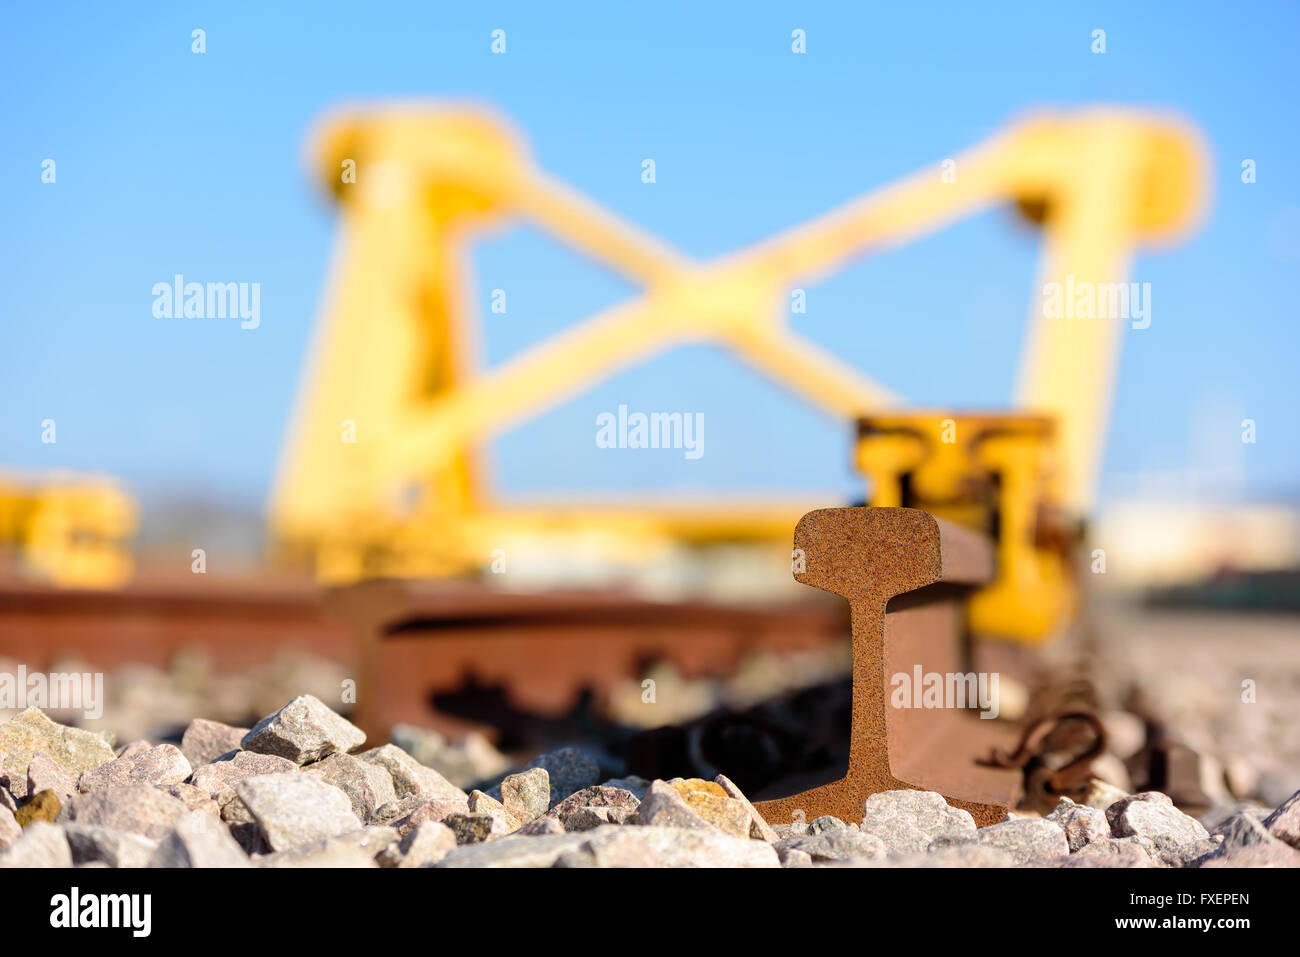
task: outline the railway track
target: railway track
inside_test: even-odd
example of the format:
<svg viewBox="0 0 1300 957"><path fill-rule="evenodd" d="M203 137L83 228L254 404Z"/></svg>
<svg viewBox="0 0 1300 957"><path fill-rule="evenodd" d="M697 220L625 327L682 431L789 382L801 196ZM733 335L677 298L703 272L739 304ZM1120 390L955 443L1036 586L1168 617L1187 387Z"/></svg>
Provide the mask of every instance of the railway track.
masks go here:
<svg viewBox="0 0 1300 957"><path fill-rule="evenodd" d="M394 724L411 723L454 734L483 725L437 709L432 700L480 682L499 687L516 708L546 717L570 711L581 692L604 695L620 682L639 677L646 661L671 660L686 677L729 674L749 654L805 650L842 640L847 633L847 613L833 601L808 600L760 608L713 602L654 602L625 591L599 590L526 594L505 592L472 582L411 583L383 581L330 590L301 585L214 580L137 583L115 591L52 589L14 581L0 582L0 658L24 663L32 672L75 660L79 667L108 672L136 663L166 669L179 652L201 651L217 671L236 671L266 664L277 654L292 649L339 662L357 677L356 717L369 734L383 738Z"/></svg>
<svg viewBox="0 0 1300 957"><path fill-rule="evenodd" d="M965 602L994 576L993 545L984 537L911 508L823 509L804 516L794 537L805 563L795 578L828 594L761 608L703 601L655 602L621 590L573 590L521 595L470 581L377 581L330 590L290 583L257 583L222 580L144 582L116 591L71 591L0 583L0 655L39 670L69 660L107 672L129 663L166 667L177 653L201 649L216 670L250 669L289 649L337 661L355 675L354 719L374 740L383 740L397 723L416 725L455 735L474 729L495 733L491 710L475 714L474 693L485 688L515 713L541 721L565 718L586 695L599 701L658 661L669 661L687 678L730 675L750 655L791 653L825 647L853 634L852 690L846 767L833 765L765 782L763 810L777 820L800 812L851 819L871 792L905 787L938 790L988 824L1019 803L1028 787L1050 797L1080 785L1088 759L1105 748L1104 732L1085 707L1056 712L1039 702L1022 721L980 719L997 702L981 699L929 702L922 677L956 690L971 675L970 694L983 696L997 676L970 671L1007 658L988 648L971 655ZM713 716L713 738L700 726L680 749L670 734L637 738L628 763L668 776L670 764L728 771L741 754L725 747L728 716ZM1063 744L1060 725L1071 720L1091 728L1091 733L1067 735ZM800 742L784 742L784 760L795 769ZM915 674L917 687L900 703L899 691ZM1045 764L1042 756L1049 748L1068 756Z"/></svg>

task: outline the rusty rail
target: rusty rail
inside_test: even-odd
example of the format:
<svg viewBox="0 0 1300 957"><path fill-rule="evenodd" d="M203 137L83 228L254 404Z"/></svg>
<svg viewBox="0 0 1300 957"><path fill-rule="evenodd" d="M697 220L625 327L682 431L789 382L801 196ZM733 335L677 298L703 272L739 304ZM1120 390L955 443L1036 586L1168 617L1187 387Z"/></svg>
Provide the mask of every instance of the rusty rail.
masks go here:
<svg viewBox="0 0 1300 957"><path fill-rule="evenodd" d="M913 508L843 508L817 510L803 517L795 531L795 546L805 554L806 568L796 579L848 599L852 619L854 696L849 767L845 777L786 797L762 801L757 807L771 823L792 820L800 810L808 820L828 813L847 821L860 819L866 798L875 792L897 789L925 789L941 791L953 806L966 808L980 825L1000 821L1020 797L1021 773L980 764L977 759L991 749L1013 745L1015 734L970 714L950 709L920 710L887 707L886 676L912 672L915 665L942 674L966 671L959 651L964 627L962 599L969 589L992 579L993 558L990 544L984 538Z"/></svg>
<svg viewBox="0 0 1300 957"><path fill-rule="evenodd" d="M437 710L433 696L459 688L471 674L478 683L502 686L518 708L545 716L566 712L584 688L601 694L620 682L641 677L640 666L653 659L669 659L687 676L728 673L753 651L783 652L819 647L844 637L847 621L833 603L814 601L764 608L747 608L704 602L656 602L612 591L562 592L524 595L410 582L374 582L337 591L331 613L351 623L361 640L361 673L356 720L368 733L382 733L395 723L413 723L452 732L464 729L465 721Z"/></svg>
<svg viewBox="0 0 1300 957"><path fill-rule="evenodd" d="M671 660L687 677L726 674L754 651L784 652L819 647L844 637L845 607L830 599L760 609L695 601L662 603L611 590L523 594L503 592L472 582L373 582L324 593L309 587L253 587L217 580L136 586L116 592L68 592L0 582L0 655L38 668L66 655L106 669L131 661L166 666L177 651L197 646L208 650L217 669L248 668L291 646L357 667L357 721L376 740L399 722L455 733L475 724L438 710L434 698L473 683L500 689L520 711L544 716L565 714L585 689L600 693L641 675L642 666L655 659ZM840 508L812 511L801 520L794 535L806 566L796 579L847 600L853 647L849 764L844 777L780 781L758 796L760 809L773 822L825 814L856 821L869 794L899 787L937 790L984 824L999 820L1018 803L1044 731L1003 721L983 721L969 708L890 708L889 676L914 673L964 674L969 671L964 599L993 576L993 553L987 539L918 510L903 508ZM1055 774L1054 785L1071 784L1103 742Z"/></svg>

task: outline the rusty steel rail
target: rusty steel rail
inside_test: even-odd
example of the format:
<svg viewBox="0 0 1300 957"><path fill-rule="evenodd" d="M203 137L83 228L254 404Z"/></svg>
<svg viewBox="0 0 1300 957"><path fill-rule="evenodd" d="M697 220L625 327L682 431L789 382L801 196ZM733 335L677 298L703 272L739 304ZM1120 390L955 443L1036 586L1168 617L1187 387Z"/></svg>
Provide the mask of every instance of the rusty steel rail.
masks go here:
<svg viewBox="0 0 1300 957"><path fill-rule="evenodd" d="M276 652L292 648L350 665L355 659L355 641L350 631L324 614L324 592L312 584L266 583L197 577L136 583L117 590L84 590L53 588L16 580L0 580L0 657L22 662L30 668L45 668L69 658L106 671L131 663L166 668L178 652L198 648L208 654L215 668L234 671L269 661Z"/></svg>
<svg viewBox="0 0 1300 957"><path fill-rule="evenodd" d="M964 630L963 599L970 589L990 581L993 574L993 551L987 539L918 510L905 508L836 508L810 512L797 525L794 544L805 554L806 570L795 578L849 600L853 643L853 695L850 761L846 777L785 797L761 801L757 806L770 823L790 821L801 811L808 821L827 813L848 821L859 820L869 795L894 788L938 790L953 806L965 808L980 825L997 822L1018 802L1022 788L1020 771L990 767L977 760L992 749L1014 746L1016 732L966 712L945 708L922 710L887 707L887 676L912 672L915 665L940 674L966 672L960 651Z"/></svg>
<svg viewBox="0 0 1300 957"><path fill-rule="evenodd" d="M605 693L621 682L641 678L641 665L657 659L671 660L686 677L729 674L749 652L782 652L821 647L844 638L848 627L842 609L829 602L809 601L757 609L706 602L655 602L620 592L588 591L518 594L426 583L386 581L348 587L333 594L332 615L352 624L361 641L361 671L356 722L369 733L381 733L396 723L412 723L450 732L465 730L467 722L437 709L433 697L462 687L469 675L482 684L502 687L516 707L540 715L559 715L571 709L581 690Z"/></svg>
<svg viewBox="0 0 1300 957"><path fill-rule="evenodd" d="M852 699L847 772L834 781L835 770L814 771L815 779L777 781L756 795L760 809L774 823L829 814L856 821L869 794L896 788L935 789L982 824L999 820L1020 801L1029 772L1044 773L1036 754L1047 734L1032 721L981 720L970 707L904 708L889 706L889 676L914 673L967 674L983 656L968 647L966 598L993 575L992 546L984 537L913 508L835 508L805 514L794 534L805 564L797 580L847 600L848 607L827 597L770 607L745 607L700 601L657 602L614 590L510 593L470 581L378 581L326 591L303 585L255 586L222 580L144 584L113 592L73 592L0 582L0 656L40 668L69 657L106 670L131 662L166 667L177 652L196 647L207 650L215 668L233 670L267 662L286 647L300 649L354 667L358 680L355 720L377 741L399 722L455 733L483 725L439 709L434 699L472 687L497 689L519 712L545 718L570 713L583 691L605 694L656 660L669 660L687 677L726 675L753 651L788 652L825 646L852 634ZM1049 786L1073 784L1103 745L1099 736L1093 748L1077 752L1068 768L1057 764Z"/></svg>
<svg viewBox="0 0 1300 957"><path fill-rule="evenodd" d="M795 531L795 546L804 552L806 569L795 578L848 599L853 640L853 696L849 768L842 780L775 783L784 794L758 804L769 820L781 822L802 811L808 820L826 813L856 821L869 794L896 788L936 789L983 824L1000 820L1022 795L1022 770L990 766L981 760L993 751L1014 749L1021 729L1008 722L981 720L968 710L886 708L886 676L921 666L924 672L964 673L965 596L993 576L992 547L985 538L913 508L823 509L806 515ZM437 711L433 697L460 685L469 672L485 684L504 686L521 709L553 715L568 709L581 687L603 688L637 675L637 665L657 656L671 659L688 674L724 673L751 649L790 650L819 645L842 634L842 613L823 604L797 609L722 610L703 604L630 601L602 593L525 596L502 594L456 595L443 586L388 582L346 588L336 593L336 616L350 620L363 638L357 721L370 732L404 721L456 731L458 719Z"/></svg>
<svg viewBox="0 0 1300 957"><path fill-rule="evenodd" d="M834 603L806 601L760 609L715 602L653 602L619 590L562 591L534 594L504 592L470 580L429 583L381 581L327 591L307 584L267 584L217 579L181 579L138 584L114 591L56 589L13 580L0 581L0 656L36 670L73 660L106 672L127 664L143 664L166 669L180 651L202 650L218 671L235 671L267 663L285 649L311 653L352 668L360 678L356 718L369 734L383 740L394 723L415 723L454 734L478 725L439 711L432 703L433 694L458 691L468 678L498 683L515 704L543 715L565 712L585 688L602 694L621 681L640 678L639 666L652 659L670 660L687 676L726 674L749 652L797 650L824 646L847 635L847 618Z"/></svg>

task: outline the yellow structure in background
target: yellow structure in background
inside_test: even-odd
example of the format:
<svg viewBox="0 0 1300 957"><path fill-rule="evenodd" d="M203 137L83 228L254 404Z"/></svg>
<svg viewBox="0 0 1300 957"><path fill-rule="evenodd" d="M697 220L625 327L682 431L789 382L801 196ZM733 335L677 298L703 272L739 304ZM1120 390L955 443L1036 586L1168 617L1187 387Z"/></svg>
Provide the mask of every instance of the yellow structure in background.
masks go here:
<svg viewBox="0 0 1300 957"><path fill-rule="evenodd" d="M61 473L51 477L0 475L0 545L15 546L21 572L60 587L111 588L124 584L132 576L133 564L128 544L138 525L138 510L132 499L109 480Z"/></svg>
<svg viewBox="0 0 1300 957"><path fill-rule="evenodd" d="M381 575L437 575L486 568L495 545L513 536L606 543L612 555L635 557L674 541L788 540L795 520L811 503L728 508L724 502L672 509L508 508L491 500L475 465L477 445L626 367L682 343L720 344L805 401L844 421L896 410L901 400L884 387L787 329L789 288L818 281L863 253L890 248L992 205L1016 204L1044 227L1043 284L1068 281L1071 289L1125 282L1136 246L1184 231L1197 212L1204 174L1197 140L1174 123L1141 114L1106 109L1026 120L974 149L757 245L708 263L693 262L544 174L504 123L478 110L400 105L342 113L326 124L313 150L317 172L341 204L342 227L333 276L270 505L271 533L282 553L308 560L327 581L346 581ZM1047 634L1069 607L1064 561L1043 543L1038 516L1052 510L1081 516L1091 504L1124 319L1051 318L1034 295L1016 405L1051 426L1011 425L945 452L940 430L947 416L917 418L859 445L858 463L873 480L873 501L964 511L998 534L1003 576L988 591L980 627L1027 641ZM469 243L485 230L519 219L531 223L642 287L641 295L596 315L487 372L476 373L467 289Z"/></svg>
<svg viewBox="0 0 1300 957"><path fill-rule="evenodd" d="M1051 487L1059 471L1056 425L1050 417L1021 414L920 412L866 417L860 421L856 457L858 467L870 481L872 506L918 506L940 517L981 531L996 540L998 575L993 583L973 595L968 607L972 629L977 633L1033 643L1045 640L1072 613L1075 599L1069 565L1076 529Z"/></svg>

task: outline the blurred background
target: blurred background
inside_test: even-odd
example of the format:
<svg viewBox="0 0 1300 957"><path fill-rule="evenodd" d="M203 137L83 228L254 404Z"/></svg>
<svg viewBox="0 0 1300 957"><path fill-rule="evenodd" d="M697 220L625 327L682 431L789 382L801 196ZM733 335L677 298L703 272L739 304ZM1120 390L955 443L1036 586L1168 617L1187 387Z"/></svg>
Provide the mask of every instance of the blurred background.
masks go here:
<svg viewBox="0 0 1300 957"><path fill-rule="evenodd" d="M487 109L511 128L536 169L685 258L706 262L760 242L880 187L939 164L1039 113L1070 115L1098 104L1177 118L1204 146L1195 220L1158 249L1135 241L1127 278L1150 285L1148 328L1120 323L1122 345L1091 507L1063 522L1084 600L1054 630L1088 637L1096 707L1110 719L1121 787L1146 781L1157 724L1202 760L1193 775L1206 803L1250 797L1274 804L1300 786L1300 468L1292 294L1300 265L1300 126L1295 121L1297 6L1279 1L1236 12L1211 4L1010 4L996 12L830 4L619 7L411 4L91 9L68 3L5 10L1 35L0 257L10 266L0 308L0 431L6 554L0 658L37 669L62 661L110 671L108 725L124 739L168 736L193 716L248 722L307 689L344 711L339 686L364 674L356 637L494 615L536 618L536 605L497 606L478 589L547 597L553 631L590 619L599 596L617 589L622 616L660 615L601 677L495 675L472 651L439 651L421 665L466 700L372 714L376 724L422 724L427 747L483 758L463 779L488 779L511 754L586 736L617 772L639 727L681 723L811 689L842 688L847 656L842 608L810 599L787 571L790 521L783 535L636 530L626 551L566 527L502 537L510 522L458 529L480 567L428 557L423 545L449 529L434 510L381 534L385 557L337 553L367 515L340 516L326 547L272 529L298 495L293 463L309 470L313 401L333 423L328 328L351 330L336 351L374 342L352 385L373 396L385 353L397 379L411 374L410 342L391 339L385 295L428 318L480 371L498 369L588 317L641 294L642 284L504 209L471 238L449 265L457 296L442 306L407 301L439 280L401 287L414 261L443 255L360 217L348 247L321 158L335 162L319 125L341 107L425 101ZM703 341L578 378L530 414L475 435L475 497L536 505L547 524L555 501L786 501L794 518L808 507L863 503L878 493L855 466L861 430ZM799 283L803 309L782 309L789 330L920 410L1008 409L1017 403L1017 373L1039 294L1042 230L1004 202ZM622 406L702 417L704 449L608 450L595 441L597 417ZM160 318L155 286L184 280L257 285L256 328L231 318ZM732 615L715 656L687 662L664 635L723 608ZM474 378L469 368L440 372L426 396L442 397ZM527 624L493 619L484 627L530 640ZM659 711L641 708L645 676L655 676ZM400 597L378 592L372 579L406 578ZM1006 520L983 515L984 530L996 539ZM1010 644L1040 655L1044 635ZM402 149L377 133L370 149Z"/></svg>

